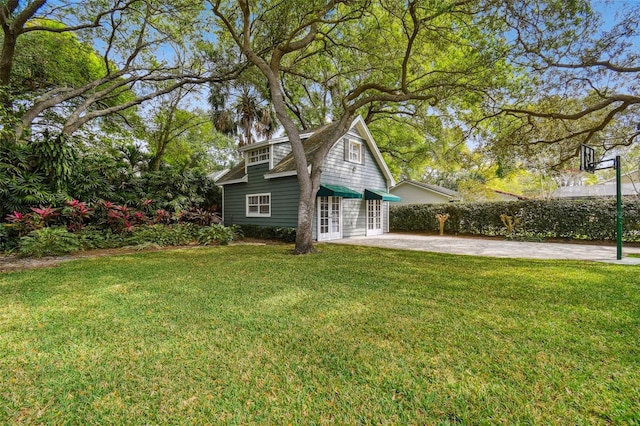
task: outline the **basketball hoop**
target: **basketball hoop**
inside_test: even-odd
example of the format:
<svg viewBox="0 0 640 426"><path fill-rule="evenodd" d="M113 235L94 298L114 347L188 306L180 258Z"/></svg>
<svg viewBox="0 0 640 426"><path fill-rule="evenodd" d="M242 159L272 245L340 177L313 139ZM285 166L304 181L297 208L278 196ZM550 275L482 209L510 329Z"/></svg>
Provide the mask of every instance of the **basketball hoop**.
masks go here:
<svg viewBox="0 0 640 426"><path fill-rule="evenodd" d="M595 173L597 164L595 157L595 152L594 148L584 144L580 145L580 170L590 173Z"/></svg>

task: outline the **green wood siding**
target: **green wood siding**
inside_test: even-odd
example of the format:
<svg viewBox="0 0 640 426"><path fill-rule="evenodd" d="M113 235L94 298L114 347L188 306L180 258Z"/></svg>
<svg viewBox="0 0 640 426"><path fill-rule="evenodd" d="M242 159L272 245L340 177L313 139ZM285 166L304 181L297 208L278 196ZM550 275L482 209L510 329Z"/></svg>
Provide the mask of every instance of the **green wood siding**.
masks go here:
<svg viewBox="0 0 640 426"><path fill-rule="evenodd" d="M223 217L226 225L239 224L251 224L263 226L297 227L297 214L299 190L296 176L273 179L264 179L264 175L268 170L268 164L260 164L255 166L248 166L248 182L235 184L225 185L224 190ZM271 193L271 217L246 217L246 194Z"/></svg>

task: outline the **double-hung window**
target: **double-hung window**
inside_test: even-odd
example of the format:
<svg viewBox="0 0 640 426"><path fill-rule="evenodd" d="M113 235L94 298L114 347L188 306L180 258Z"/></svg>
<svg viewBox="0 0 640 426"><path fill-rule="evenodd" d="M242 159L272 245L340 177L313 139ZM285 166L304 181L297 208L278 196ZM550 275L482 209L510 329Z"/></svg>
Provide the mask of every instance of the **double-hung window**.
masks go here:
<svg viewBox="0 0 640 426"><path fill-rule="evenodd" d="M264 147L258 148L247 152L247 164L249 165L258 164L262 163L269 162L270 158L270 149L269 145Z"/></svg>
<svg viewBox="0 0 640 426"><path fill-rule="evenodd" d="M271 217L271 193L263 193L261 194L250 194L246 196L246 217Z"/></svg>

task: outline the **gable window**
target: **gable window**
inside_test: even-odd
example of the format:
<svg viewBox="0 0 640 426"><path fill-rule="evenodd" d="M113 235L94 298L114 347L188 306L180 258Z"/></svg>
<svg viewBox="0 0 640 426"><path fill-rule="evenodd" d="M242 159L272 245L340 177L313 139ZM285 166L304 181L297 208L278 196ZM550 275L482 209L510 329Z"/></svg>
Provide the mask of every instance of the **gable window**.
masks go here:
<svg viewBox="0 0 640 426"><path fill-rule="evenodd" d="M271 217L270 203L271 205L270 193L264 193L262 194L250 194L246 196L246 217Z"/></svg>
<svg viewBox="0 0 640 426"><path fill-rule="evenodd" d="M264 147L258 148L247 152L247 163L248 165L264 163L270 161L270 149L269 145Z"/></svg>
<svg viewBox="0 0 640 426"><path fill-rule="evenodd" d="M359 140L347 139L346 145L347 151L347 160L350 162L361 164L363 155L362 148L362 144Z"/></svg>

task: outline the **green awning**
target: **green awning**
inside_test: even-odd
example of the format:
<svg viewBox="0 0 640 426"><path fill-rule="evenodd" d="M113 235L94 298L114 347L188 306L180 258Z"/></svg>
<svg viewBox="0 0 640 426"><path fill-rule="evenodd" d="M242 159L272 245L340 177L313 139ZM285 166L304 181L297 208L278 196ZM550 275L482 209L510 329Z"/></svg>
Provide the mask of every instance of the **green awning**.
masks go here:
<svg viewBox="0 0 640 426"><path fill-rule="evenodd" d="M401 198L392 194L379 190L365 189L365 199L370 200L380 200L394 202L400 202Z"/></svg>
<svg viewBox="0 0 640 426"><path fill-rule="evenodd" d="M349 188L339 185L321 184L316 196L323 196L321 197L330 196L346 198L356 198L358 199L362 198L362 194Z"/></svg>

